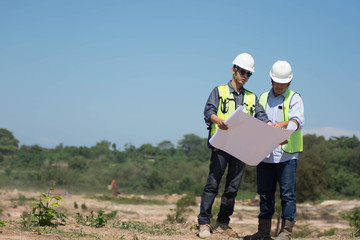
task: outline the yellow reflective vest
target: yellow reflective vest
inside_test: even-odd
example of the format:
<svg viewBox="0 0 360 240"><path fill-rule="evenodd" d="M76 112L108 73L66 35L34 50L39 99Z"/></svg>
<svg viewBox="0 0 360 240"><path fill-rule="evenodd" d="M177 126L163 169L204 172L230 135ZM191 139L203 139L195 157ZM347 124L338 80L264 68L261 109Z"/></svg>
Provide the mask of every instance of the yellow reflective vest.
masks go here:
<svg viewBox="0 0 360 240"><path fill-rule="evenodd" d="M230 92L230 89L227 83L226 85L221 85L216 88L218 88L219 98L219 104L217 114L218 117L225 120L235 111L235 100L232 92ZM253 93L249 91L244 88L244 92L243 105L246 113L253 116L255 115L255 109L256 97ZM211 125L210 136L212 136L218 129L218 128L217 124L212 123Z"/></svg>
<svg viewBox="0 0 360 240"><path fill-rule="evenodd" d="M284 152L291 153L298 153L303 151L303 138L302 129L298 129L298 130L293 132L288 139L288 143L284 145L282 145L282 149ZM290 102L294 94L299 94L288 89L285 95L282 108L282 121L289 121L289 114ZM265 92L260 96L259 101L260 105L262 105L266 112L266 108L269 92Z"/></svg>

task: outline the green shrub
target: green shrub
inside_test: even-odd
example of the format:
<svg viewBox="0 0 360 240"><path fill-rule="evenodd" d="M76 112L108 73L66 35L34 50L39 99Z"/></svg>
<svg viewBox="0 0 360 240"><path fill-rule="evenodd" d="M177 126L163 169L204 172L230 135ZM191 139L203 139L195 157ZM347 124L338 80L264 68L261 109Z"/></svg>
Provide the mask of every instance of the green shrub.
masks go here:
<svg viewBox="0 0 360 240"><path fill-rule="evenodd" d="M295 231L292 233L292 238L305 238L311 235L312 231L308 229L303 229L305 230Z"/></svg>
<svg viewBox="0 0 360 240"><path fill-rule="evenodd" d="M138 197L133 197L121 196L120 198L111 196L101 195L103 196L98 196L94 197L95 199L105 201L111 201L118 204L130 204L137 205L141 204L156 205L166 205L167 203L167 202L163 200L149 199L145 199Z"/></svg>
<svg viewBox="0 0 360 240"><path fill-rule="evenodd" d="M319 233L319 237L327 236L331 236L335 235L335 233L337 230L337 228L332 228L328 230L324 230L324 232L320 234Z"/></svg>
<svg viewBox="0 0 360 240"><path fill-rule="evenodd" d="M82 211L83 210L87 210L87 207L85 203L84 202L81 206Z"/></svg>
<svg viewBox="0 0 360 240"><path fill-rule="evenodd" d="M190 211L191 210L187 208L190 206L196 205L196 203L195 196L190 194L191 195L186 195L177 201L176 205L176 209L170 209L170 210L175 213L171 215L172 214L167 215L167 220L171 223L181 223L185 222L185 218L184 215L185 213Z"/></svg>
<svg viewBox="0 0 360 240"><path fill-rule="evenodd" d="M105 217L108 219L113 219L116 215L118 211L116 210L114 211L113 211L107 214L105 214Z"/></svg>
<svg viewBox="0 0 360 240"><path fill-rule="evenodd" d="M10 199L12 202L16 202L18 206L23 206L25 203L25 201L36 201L36 199L32 197L30 198L25 198L27 197L21 194L18 194L18 198L14 198Z"/></svg>
<svg viewBox="0 0 360 240"><path fill-rule="evenodd" d="M171 235L180 234L180 233L176 228L172 228L162 224L161 225L157 224L155 224L151 225L146 223L140 222L131 222L133 221L125 222L119 221L115 223L114 222L114 227L117 227L121 229L131 230L144 233L144 232L149 233L152 235Z"/></svg>
<svg viewBox="0 0 360 240"><path fill-rule="evenodd" d="M77 213L77 215L75 218L76 222L81 225L86 226L94 227L97 228L104 227L106 224L108 220L109 219L105 216L103 211L101 210L97 212L97 216L95 215L93 211L92 210L90 216L86 216L86 218L85 218L79 213Z"/></svg>
<svg viewBox="0 0 360 240"><path fill-rule="evenodd" d="M211 225L213 225L213 227L216 223L217 214L219 213L220 209L220 202L218 201L214 201L214 203L212 207L212 216L210 220L211 221Z"/></svg>
<svg viewBox="0 0 360 240"><path fill-rule="evenodd" d="M39 203L35 204L29 204L32 208L32 212L28 213L24 212L21 216L21 223L24 228L30 229L33 227L42 226L46 226L57 227L60 223L64 223L66 218L65 214L56 211L54 208L59 206L59 201L63 201L60 196L50 196L50 192L54 192L54 189L50 188L47 195L42 193L39 197Z"/></svg>
<svg viewBox="0 0 360 240"><path fill-rule="evenodd" d="M354 210L349 212L345 214L341 213L339 215L344 219L348 221L350 226L354 228L354 233L352 234L356 237L360 236L360 208L355 208Z"/></svg>

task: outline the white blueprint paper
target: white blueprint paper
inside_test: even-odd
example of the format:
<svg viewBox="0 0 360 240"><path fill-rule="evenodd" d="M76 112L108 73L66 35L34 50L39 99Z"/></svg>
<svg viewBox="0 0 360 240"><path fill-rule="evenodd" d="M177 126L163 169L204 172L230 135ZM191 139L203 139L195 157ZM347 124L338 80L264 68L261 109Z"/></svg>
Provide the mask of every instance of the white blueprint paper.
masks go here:
<svg viewBox="0 0 360 240"><path fill-rule="evenodd" d="M228 125L228 130L223 130L219 129L210 139L210 144L215 148L223 150L247 164L252 166L256 166L282 142L286 140L294 130L290 130L275 128L257 119L242 112L241 108L238 108L226 121Z"/></svg>

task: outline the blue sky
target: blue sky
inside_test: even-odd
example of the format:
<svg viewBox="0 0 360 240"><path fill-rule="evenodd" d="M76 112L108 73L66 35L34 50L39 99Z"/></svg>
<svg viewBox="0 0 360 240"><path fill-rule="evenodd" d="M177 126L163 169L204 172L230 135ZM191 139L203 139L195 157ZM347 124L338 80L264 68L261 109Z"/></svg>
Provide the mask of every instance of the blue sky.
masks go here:
<svg viewBox="0 0 360 240"><path fill-rule="evenodd" d="M245 87L258 95L270 89L269 69L276 60L286 60L292 65L294 76L291 89L302 94L305 106L305 132L322 134L349 135L355 134L360 137L358 98L360 86L359 67L360 60L359 1L231 1L189 1L130 1L60 0L56 1L40 0L0 0L0 80L1 84L0 105L0 127L10 130L21 144L42 146L52 148L61 143L67 146L93 146L102 139L116 144L121 149L128 143L138 147L147 142L155 145L167 139L176 144L186 134L192 133L204 138L208 135L203 119L203 109L209 94L214 87L231 79L231 64L236 55L243 52L249 52L255 59L255 72Z"/></svg>

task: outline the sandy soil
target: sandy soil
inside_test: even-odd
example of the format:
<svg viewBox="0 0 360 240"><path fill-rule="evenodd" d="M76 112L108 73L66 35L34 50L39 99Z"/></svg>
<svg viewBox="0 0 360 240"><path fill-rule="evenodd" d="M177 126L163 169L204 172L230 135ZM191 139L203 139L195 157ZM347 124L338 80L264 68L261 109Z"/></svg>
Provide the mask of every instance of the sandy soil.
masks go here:
<svg viewBox="0 0 360 240"><path fill-rule="evenodd" d="M6 227L0 227L0 239L108 239L145 239L149 240L156 239L172 239L176 240L185 239L199 239L196 235L196 217L199 210L199 206L190 207L190 211L186 216L187 221L183 224L173 224L165 223L168 215L174 213L170 210L176 208L175 202L182 197L178 195L165 195L149 197L139 196L138 197L164 200L169 204L163 205L142 205L116 204L109 201L101 201L89 198L84 195L61 196L66 201L60 204L58 211L66 213L68 217L65 225L58 226L58 229L47 228L41 231L26 231L21 228L20 223L20 215L24 212L30 212L29 200L22 202L18 200L21 195L28 198L40 196L40 192L22 192L15 190L10 190L2 189L0 192L0 208L2 212L0 216L0 221L6 221ZM339 212L345 212L360 206L360 200L346 201L335 201L329 200L317 205L303 204L298 204L298 215L297 222L294 228L294 232L308 231L312 231L311 235L306 238L296 238L299 239L351 239L351 231L348 222L339 217ZM217 234L213 234L210 239L241 239L245 236L256 232L257 228L257 222L258 206L251 206L241 202L237 202L235 208L235 212L231 219L231 226L238 233L238 238L233 238L225 235ZM117 209L118 212L114 219L109 222L102 228L94 228L77 224L74 218L78 212L85 216L90 214L90 210L96 212L102 209L106 214ZM132 221L136 221L151 225L157 224L166 227L177 229L179 233L174 235L154 235L147 232L133 230L124 230L116 227L115 223L120 221L123 222ZM318 234L333 228L337 228L335 235L327 237L318 237ZM85 204L88 208L84 211L80 209L81 204ZM276 220L273 220L273 232L276 227ZM78 204L79 208L74 208L74 201ZM198 197L197 201L199 204L200 200Z"/></svg>

